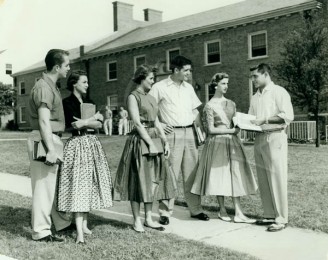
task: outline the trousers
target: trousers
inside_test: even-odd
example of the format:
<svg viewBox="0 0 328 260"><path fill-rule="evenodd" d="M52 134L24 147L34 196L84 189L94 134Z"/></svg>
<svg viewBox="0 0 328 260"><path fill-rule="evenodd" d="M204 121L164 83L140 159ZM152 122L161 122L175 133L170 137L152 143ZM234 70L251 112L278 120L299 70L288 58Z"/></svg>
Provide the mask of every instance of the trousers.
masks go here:
<svg viewBox="0 0 328 260"><path fill-rule="evenodd" d="M42 162L33 160L33 154L34 142L41 140L40 132L35 130L29 135L27 140L28 154L30 162L30 170L32 190L32 216L31 220L32 230L32 240L38 240L51 234L51 224L54 224L56 231L63 229L71 224L70 218L67 214L56 211L56 194L57 174L60 167L56 164L53 166L48 166ZM53 135L53 140L58 144L63 144L59 137L57 135Z"/></svg>
<svg viewBox="0 0 328 260"><path fill-rule="evenodd" d="M286 132L282 131L280 132L262 133L257 135L255 140L254 149L256 168L258 178L260 194L264 212L264 218L274 218L276 223L284 224L288 223L288 209L287 186L287 161L288 147Z"/></svg>

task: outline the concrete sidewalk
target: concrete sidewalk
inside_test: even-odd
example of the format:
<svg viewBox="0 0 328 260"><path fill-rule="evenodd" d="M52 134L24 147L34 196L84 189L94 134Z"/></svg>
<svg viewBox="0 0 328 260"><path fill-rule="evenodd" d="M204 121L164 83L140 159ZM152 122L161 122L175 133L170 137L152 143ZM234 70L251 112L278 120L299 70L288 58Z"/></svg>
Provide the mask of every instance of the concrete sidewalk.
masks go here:
<svg viewBox="0 0 328 260"><path fill-rule="evenodd" d="M209 212L210 220L206 222L190 219L188 210L185 207L175 206L174 216L170 218L170 225L166 226L166 233L172 233L184 238L195 240L212 245L224 247L237 251L250 254L260 259L275 260L328 260L328 235L324 233L320 233L302 229L288 227L287 229L276 233L266 232L264 227L252 225L229 223L218 220L216 213ZM5 190L26 196L31 196L31 189L30 178L11 174L0 173L0 190ZM132 224L132 217L129 203L123 202L115 202L115 206L108 210L101 210L93 211L92 213L103 217ZM158 219L158 215L154 213L154 219Z"/></svg>

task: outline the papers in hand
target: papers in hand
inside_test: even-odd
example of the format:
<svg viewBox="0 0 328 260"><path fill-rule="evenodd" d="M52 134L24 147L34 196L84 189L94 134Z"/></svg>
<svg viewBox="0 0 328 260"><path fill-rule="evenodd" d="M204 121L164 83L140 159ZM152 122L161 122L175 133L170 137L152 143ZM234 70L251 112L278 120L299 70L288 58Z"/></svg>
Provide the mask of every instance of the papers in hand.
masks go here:
<svg viewBox="0 0 328 260"><path fill-rule="evenodd" d="M239 127L241 129L249 131L264 132L277 131L282 130L285 128L283 124L267 124L259 126L252 123L251 121L256 120L256 116L248 114L237 112L236 111L236 116L232 119L235 126Z"/></svg>
<svg viewBox="0 0 328 260"><path fill-rule="evenodd" d="M83 103L80 105L81 111L81 119L86 119L90 118L95 115L96 111L96 106L94 104L90 103Z"/></svg>

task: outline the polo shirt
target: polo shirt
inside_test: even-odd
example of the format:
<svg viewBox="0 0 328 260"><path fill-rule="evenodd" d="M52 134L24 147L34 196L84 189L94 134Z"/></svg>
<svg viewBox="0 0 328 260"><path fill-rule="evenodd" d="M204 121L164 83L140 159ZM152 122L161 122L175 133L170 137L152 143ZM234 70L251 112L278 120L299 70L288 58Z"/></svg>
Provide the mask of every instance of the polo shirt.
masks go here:
<svg viewBox="0 0 328 260"><path fill-rule="evenodd" d="M29 119L30 124L33 130L40 130L39 122L38 110L43 102L50 111L50 124L53 132L60 132L64 131L65 127L65 120L63 108L61 95L59 89L49 76L45 73L43 73L42 78L37 81L31 91L29 101L28 103Z"/></svg>

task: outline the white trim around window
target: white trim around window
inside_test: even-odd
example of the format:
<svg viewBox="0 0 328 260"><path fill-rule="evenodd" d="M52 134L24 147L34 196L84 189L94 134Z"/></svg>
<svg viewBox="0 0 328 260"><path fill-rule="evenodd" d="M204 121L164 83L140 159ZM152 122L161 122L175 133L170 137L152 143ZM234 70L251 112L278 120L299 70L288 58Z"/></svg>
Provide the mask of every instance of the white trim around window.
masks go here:
<svg viewBox="0 0 328 260"><path fill-rule="evenodd" d="M179 55L181 55L180 48L178 47L179 48L174 48L166 50L166 67L167 71L170 71L170 54L169 56L170 52L176 51L179 51Z"/></svg>
<svg viewBox="0 0 328 260"><path fill-rule="evenodd" d="M26 123L26 118L27 114L25 113L27 113L26 108L25 106L21 106L20 108L19 106L19 122L22 123ZM23 112L21 111L24 109L25 116L24 114L25 118L25 120L23 120L23 115L22 117Z"/></svg>
<svg viewBox="0 0 328 260"><path fill-rule="evenodd" d="M248 59L254 60L253 59L267 58L268 56L268 46L267 31L265 30L261 30L263 31L259 31L251 33L248 34ZM263 34L265 35L265 52L267 52L263 55L253 56L252 49L253 48L252 43L252 37L255 36L260 35Z"/></svg>
<svg viewBox="0 0 328 260"><path fill-rule="evenodd" d="M207 66L215 65L217 64L221 64L221 40L217 39L216 40L212 40L210 41L204 42L204 64ZM218 43L219 45L219 52L218 50L219 57L219 61L211 62L209 62L208 57L208 45L214 43Z"/></svg>
<svg viewBox="0 0 328 260"><path fill-rule="evenodd" d="M141 65L146 63L146 55L136 55L138 56L134 56L134 71L136 71L137 67ZM137 63L137 59L139 59L140 58L144 58L144 62L143 63L138 65Z"/></svg>
<svg viewBox="0 0 328 260"><path fill-rule="evenodd" d="M107 62L106 63L106 80L109 81L116 81L117 79L117 61L115 60ZM110 64L116 64L116 70L112 72L115 72L116 73L114 78L113 75L111 79L110 76L109 68Z"/></svg>

